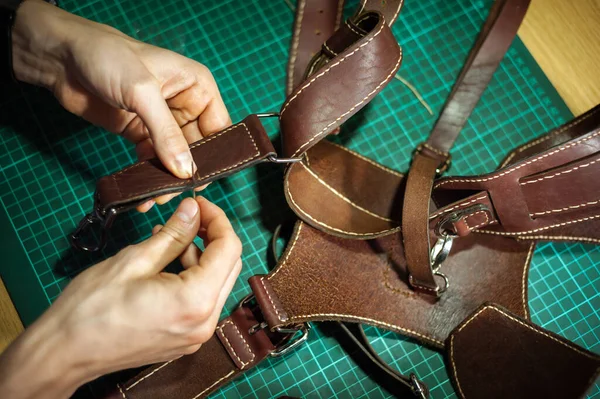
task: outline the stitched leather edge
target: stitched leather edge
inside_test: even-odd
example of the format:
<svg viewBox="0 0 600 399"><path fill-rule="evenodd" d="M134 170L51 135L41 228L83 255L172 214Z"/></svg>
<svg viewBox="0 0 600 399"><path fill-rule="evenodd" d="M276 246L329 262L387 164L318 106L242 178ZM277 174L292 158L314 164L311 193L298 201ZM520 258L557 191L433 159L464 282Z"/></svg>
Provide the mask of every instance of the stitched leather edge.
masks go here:
<svg viewBox="0 0 600 399"><path fill-rule="evenodd" d="M220 330L220 335L225 339L226 344L237 359L242 365L240 368L242 370L249 364L253 362L255 358L255 355L248 343L239 330L236 324L230 320L226 319L222 324L217 327L217 334ZM242 361L242 360L231 344L230 340L228 339L227 334L223 329L227 325L231 325L235 329L237 334L241 339L244 344L247 351L250 355L250 360L246 362Z"/></svg>
<svg viewBox="0 0 600 399"><path fill-rule="evenodd" d="M578 120L572 122L556 130L550 132L538 139L524 145L512 151L506 159L501 163L500 168L505 167L514 157L518 153L520 153L527 149L547 140L556 135L563 132L572 127L577 125L599 112L600 108L599 108L588 115Z"/></svg>
<svg viewBox="0 0 600 399"><path fill-rule="evenodd" d="M512 173L517 170L523 167L528 165L533 164L547 157L554 155L554 154L572 147L576 146L597 136L600 135L600 130L586 137L581 138L576 141L560 147L559 148L548 153L537 157L529 161L527 161L510 168L503 172L495 176L484 178L450 179L439 183L434 186L434 190L439 187L450 183L467 182L484 182L493 180Z"/></svg>
<svg viewBox="0 0 600 399"><path fill-rule="evenodd" d="M191 399L196 399L217 385L224 380L232 375L235 371L234 369L227 374L219 379L214 383L198 394Z"/></svg>
<svg viewBox="0 0 600 399"><path fill-rule="evenodd" d="M586 164L579 165L567 170L555 173L554 174L533 180L525 182L520 183L521 186L536 183L541 181L548 180L560 175L569 173L575 170L588 167L598 162L600 162L600 158L590 162Z"/></svg>
<svg viewBox="0 0 600 399"><path fill-rule="evenodd" d="M321 131L316 134L310 139L300 146L294 153L291 157L296 157L304 147L305 147L328 131L330 127L336 124L340 120L346 116L354 111L354 110L366 101L377 92L382 85L389 81L391 77L398 69L402 60L403 55L402 50L399 51L399 57L397 62L385 79L361 100L352 107L349 110L342 114L335 120L327 125ZM281 120L281 114L280 117Z"/></svg>
<svg viewBox="0 0 600 399"><path fill-rule="evenodd" d="M382 31L385 24L382 23L379 29L370 39L363 43L358 47L327 68L322 72L318 74L309 81L301 86L298 90L290 99L286 101L280 113L280 120L283 115L291 103L307 88L318 79L326 74L335 67L339 65L344 61L355 54L377 37Z"/></svg>
<svg viewBox="0 0 600 399"><path fill-rule="evenodd" d="M332 187L328 184L322 179L311 169L302 163L299 163L308 173L320 183L324 186L335 195L355 208L368 214L376 218L387 222L398 223L398 222L393 220L377 214L364 208L352 201L347 197Z"/></svg>
<svg viewBox="0 0 600 399"><path fill-rule="evenodd" d="M298 0L297 8L297 20L293 35L292 50L290 56L290 61L288 65L288 70L287 91L290 92L293 90L294 70L298 52L299 40L303 18L304 10L306 4L306 0Z"/></svg>
<svg viewBox="0 0 600 399"><path fill-rule="evenodd" d="M171 360L171 361L166 362L157 368L147 374L146 375L139 378L130 385L124 389L126 392L144 380L148 378L168 365L174 361L175 360Z"/></svg>
<svg viewBox="0 0 600 399"><path fill-rule="evenodd" d="M520 235L533 233L539 231L543 231L551 229L557 227L565 226L566 225L575 224L589 220L593 220L599 218L600 218L600 214L595 215L578 219L560 223L531 230L520 232L499 232L487 230L480 230L474 231L477 233L490 234L508 236L516 236Z"/></svg>
<svg viewBox="0 0 600 399"><path fill-rule="evenodd" d="M594 205L600 203L600 198L599 200L586 202L576 205L572 205L567 207L554 209L550 210L532 213L528 214L531 216L539 216L547 214L556 213L560 213L562 212Z"/></svg>

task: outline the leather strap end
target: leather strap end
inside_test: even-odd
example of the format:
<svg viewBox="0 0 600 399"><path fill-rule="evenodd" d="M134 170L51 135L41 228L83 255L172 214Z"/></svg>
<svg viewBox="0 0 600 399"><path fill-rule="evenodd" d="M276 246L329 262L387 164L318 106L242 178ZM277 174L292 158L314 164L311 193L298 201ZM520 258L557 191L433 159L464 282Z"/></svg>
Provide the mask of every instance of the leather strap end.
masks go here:
<svg viewBox="0 0 600 399"><path fill-rule="evenodd" d="M240 122L190 145L190 149L197 168L195 179L179 179L169 172L157 158L137 163L111 175L103 177L98 181L96 195L97 206L102 210L113 208L119 211L130 209L154 197L165 194L179 192L203 185L265 160L276 153L257 115L250 115Z"/></svg>
<svg viewBox="0 0 600 399"><path fill-rule="evenodd" d="M457 392L463 398L576 398L582 397L598 375L600 364L600 357L571 343L563 338L511 313L497 305L485 304L477 310L453 331L446 342L449 367Z"/></svg>

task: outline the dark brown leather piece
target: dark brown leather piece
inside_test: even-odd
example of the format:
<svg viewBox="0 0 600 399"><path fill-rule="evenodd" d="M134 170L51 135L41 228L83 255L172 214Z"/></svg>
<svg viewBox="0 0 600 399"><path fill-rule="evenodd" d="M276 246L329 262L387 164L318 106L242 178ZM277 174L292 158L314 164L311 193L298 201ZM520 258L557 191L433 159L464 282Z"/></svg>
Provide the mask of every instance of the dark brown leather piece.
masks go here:
<svg viewBox="0 0 600 399"><path fill-rule="evenodd" d="M491 198L495 214L499 223L478 230L504 235L527 235L545 232L564 226L579 223L583 223L600 218L600 208L597 203L570 209L569 212L553 212L535 217L530 216L531 209L542 211L565 208L585 202L594 202L598 191L596 187L597 179L589 180L588 170L595 169L596 163L586 168L564 165L582 165L595 158L600 146L600 128L566 143L486 175L471 177L452 177L439 180L434 186L435 199L442 205L446 205L447 198L454 199L455 195L445 191L476 192L486 191ZM527 185L523 186L519 182L535 179L537 175L545 173L549 176L562 170L570 172L563 175L557 175L555 179L561 178L565 184L553 187L555 193L550 196L550 201L535 190L528 190ZM586 179L590 190L573 186ZM570 198L571 191L577 196L575 201Z"/></svg>
<svg viewBox="0 0 600 399"><path fill-rule="evenodd" d="M231 315L220 322L213 337L208 341L194 354L182 357L173 361L162 363L150 367L125 383L118 385L113 392L105 397L109 399L132 399L203 398L263 360L276 348L264 329L257 329L253 335L247 331L259 322L248 307L242 307L235 310Z"/></svg>
<svg viewBox="0 0 600 399"><path fill-rule="evenodd" d="M453 144L476 105L513 40L529 6L529 0L498 0L495 1L470 53L461 71L430 135L427 142L433 148L442 152L449 152Z"/></svg>
<svg viewBox="0 0 600 399"><path fill-rule="evenodd" d="M272 300L276 297L288 319L270 327L283 326L307 321L328 320L341 320L376 325L414 338L427 345L441 348L450 331L482 304L491 301L498 303L523 317L528 317L527 302L527 271L534 244L521 243L511 238L473 234L456 241L450 256L440 270L448 276L449 288L438 300L418 294L408 285L408 274L403 256L402 239L398 233L373 240L350 240L332 236L299 222L292 238L276 269L266 277L272 289L270 298L260 291L255 292L257 303L264 312L272 312Z"/></svg>
<svg viewBox="0 0 600 399"><path fill-rule="evenodd" d="M521 190L525 196L530 218L541 218L560 213L569 213L584 208L596 207L600 211L600 157L600 151L595 154L544 172L532 175L520 180ZM557 187L566 187L569 191L558 190Z"/></svg>
<svg viewBox="0 0 600 399"><path fill-rule="evenodd" d="M97 198L97 204L103 209L114 208L119 209L128 209L159 195L186 190L203 185L265 160L268 156L275 155L275 151L261 123L256 115L250 115L241 122L190 145L192 155L198 168L195 179L182 180L171 174L158 159L139 162L116 173L102 178L98 181L96 194Z"/></svg>
<svg viewBox="0 0 600 399"><path fill-rule="evenodd" d="M330 132L339 126L369 102L393 77L400 65L401 57L400 49L392 33L379 14L371 14L377 17L377 22L366 36L349 47L315 73L310 78L295 89L282 106L280 118L283 146L284 157L298 157ZM360 85L355 84L357 80L361 81Z"/></svg>
<svg viewBox="0 0 600 399"><path fill-rule="evenodd" d="M504 167L517 162L531 156L545 151L552 147L558 146L581 136L599 128L600 126L600 104L585 113L557 128L518 147L509 153L499 167Z"/></svg>
<svg viewBox="0 0 600 399"><path fill-rule="evenodd" d="M479 309L453 332L446 343L449 367L457 393L463 398L505 398L524 399L535 398L556 399L579 398L583 397L587 389L594 381L600 370L600 357L573 344L561 337L529 322L495 305L488 304Z"/></svg>
<svg viewBox="0 0 600 399"><path fill-rule="evenodd" d="M335 30L339 27L342 15L344 0L299 0L296 5L296 9L290 53L287 72L287 77L286 94L290 94L304 79L306 70L311 60L321 49L323 42L333 34Z"/></svg>

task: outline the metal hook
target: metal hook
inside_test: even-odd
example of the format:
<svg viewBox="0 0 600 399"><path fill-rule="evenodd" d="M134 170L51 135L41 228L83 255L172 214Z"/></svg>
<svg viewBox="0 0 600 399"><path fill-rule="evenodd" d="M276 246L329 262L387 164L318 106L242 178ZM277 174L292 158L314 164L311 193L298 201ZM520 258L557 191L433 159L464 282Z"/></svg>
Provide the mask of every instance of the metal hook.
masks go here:
<svg viewBox="0 0 600 399"><path fill-rule="evenodd" d="M76 248L88 252L95 252L104 248L107 240L107 232L111 225L117 213L115 209L111 208L107 211L103 212L96 208L94 212L88 214L81 220L76 229L70 238L71 244ZM89 245L81 242L82 233L88 230L93 224L100 224L101 226L100 239L96 245Z"/></svg>

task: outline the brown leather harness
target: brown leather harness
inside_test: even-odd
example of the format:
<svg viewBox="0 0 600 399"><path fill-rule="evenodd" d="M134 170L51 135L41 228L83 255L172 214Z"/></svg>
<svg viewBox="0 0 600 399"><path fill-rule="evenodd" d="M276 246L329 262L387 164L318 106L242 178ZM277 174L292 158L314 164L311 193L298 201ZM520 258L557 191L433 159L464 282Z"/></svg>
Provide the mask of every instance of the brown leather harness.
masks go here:
<svg viewBox="0 0 600 399"><path fill-rule="evenodd" d="M199 170L193 180L178 180L156 160L140 162L98 181L95 211L84 219L74 236L74 243L91 251L99 248L81 245L79 235L92 223L108 228L114 216L158 195L191 189L260 162L287 162L284 185L286 200L299 218L287 248L272 273L251 277L252 292L231 315L220 322L213 337L195 354L148 368L131 380L117 385L111 398L202 398L269 356L278 356L301 344L307 337L310 321L335 321L369 324L397 332L446 353L449 371L460 397L581 397L599 369L599 357L529 322L526 281L531 256L538 239L600 243L600 105L567 124L513 150L496 171L480 176L438 178L450 165L450 149L510 45L525 14L529 0L496 0L429 138L416 148L407 176L324 139L371 100L392 79L400 65L403 55L390 29L404 2L363 0L355 16L341 23L343 0L299 0L288 68L287 98L278 114L283 141L279 158L259 119L273 114L251 115L241 122L189 146ZM383 364L360 333L343 326L372 359L414 397L428 398L428 388L413 374L404 377Z"/></svg>

